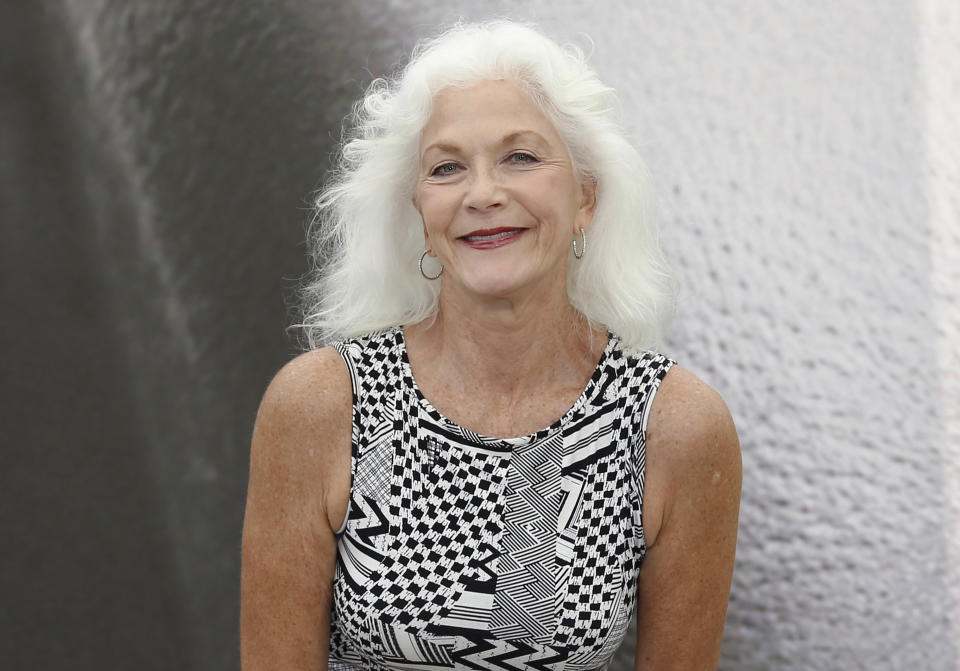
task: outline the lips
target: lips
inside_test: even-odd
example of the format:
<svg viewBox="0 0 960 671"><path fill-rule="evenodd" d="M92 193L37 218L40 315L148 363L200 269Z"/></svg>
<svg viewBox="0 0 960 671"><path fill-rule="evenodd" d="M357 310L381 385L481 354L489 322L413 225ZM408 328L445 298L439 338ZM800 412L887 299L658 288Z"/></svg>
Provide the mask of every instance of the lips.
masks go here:
<svg viewBox="0 0 960 671"><path fill-rule="evenodd" d="M510 244L521 237L528 230L523 228L501 227L489 229L479 229L459 238L459 241L469 247L476 250L487 250L501 247Z"/></svg>
<svg viewBox="0 0 960 671"><path fill-rule="evenodd" d="M522 233L526 229L520 228L500 227L491 229L481 229L473 231L465 236L462 236L458 239L470 242L491 241Z"/></svg>

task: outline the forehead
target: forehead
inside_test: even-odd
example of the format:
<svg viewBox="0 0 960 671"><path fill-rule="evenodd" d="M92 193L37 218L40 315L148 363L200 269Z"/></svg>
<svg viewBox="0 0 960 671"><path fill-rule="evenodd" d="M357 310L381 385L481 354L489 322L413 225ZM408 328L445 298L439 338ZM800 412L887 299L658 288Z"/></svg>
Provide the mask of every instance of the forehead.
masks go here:
<svg viewBox="0 0 960 671"><path fill-rule="evenodd" d="M508 80L488 80L463 88L449 88L442 91L435 97L430 117L421 134L421 150L436 141L446 142L477 141L494 136L498 139L518 131L533 131L549 142L565 148L564 144L551 121L520 85Z"/></svg>

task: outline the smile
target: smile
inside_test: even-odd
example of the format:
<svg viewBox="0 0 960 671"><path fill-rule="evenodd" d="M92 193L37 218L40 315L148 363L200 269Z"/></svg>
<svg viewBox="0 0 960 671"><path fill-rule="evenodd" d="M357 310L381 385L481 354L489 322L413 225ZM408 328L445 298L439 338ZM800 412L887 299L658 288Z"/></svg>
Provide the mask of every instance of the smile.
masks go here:
<svg viewBox="0 0 960 671"><path fill-rule="evenodd" d="M499 247L508 244L521 236L528 229L520 228L498 228L496 229L487 229L474 231L467 235L459 238L460 241L475 249L489 249Z"/></svg>

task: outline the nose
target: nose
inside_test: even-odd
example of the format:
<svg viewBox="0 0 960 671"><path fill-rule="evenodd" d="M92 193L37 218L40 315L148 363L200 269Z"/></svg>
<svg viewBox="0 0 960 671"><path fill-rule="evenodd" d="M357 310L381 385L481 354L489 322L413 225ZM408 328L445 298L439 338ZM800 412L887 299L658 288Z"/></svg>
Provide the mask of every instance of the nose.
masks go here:
<svg viewBox="0 0 960 671"><path fill-rule="evenodd" d="M467 191L463 203L466 208L470 210L482 212L498 208L504 204L506 195L498 177L493 169L485 168L475 168L470 174L467 184Z"/></svg>

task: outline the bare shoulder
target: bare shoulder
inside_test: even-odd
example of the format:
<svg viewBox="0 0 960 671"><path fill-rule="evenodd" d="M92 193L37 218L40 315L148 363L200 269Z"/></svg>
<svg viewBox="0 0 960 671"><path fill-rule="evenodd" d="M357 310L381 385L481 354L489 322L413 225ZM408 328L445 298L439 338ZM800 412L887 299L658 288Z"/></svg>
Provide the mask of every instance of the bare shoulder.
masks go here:
<svg viewBox="0 0 960 671"><path fill-rule="evenodd" d="M294 431L341 419L344 409L349 409L352 395L349 377L344 363L338 352L330 346L301 354L285 364L275 375L266 389L258 411L257 422L276 423L284 430Z"/></svg>
<svg viewBox="0 0 960 671"><path fill-rule="evenodd" d="M345 513L345 501L349 494L349 465L352 410L352 392L348 371L338 352L329 346L301 354L284 365L275 375L265 391L258 410L251 447L251 487L254 477L258 477L267 490L278 494L296 492L301 501L313 500L332 520Z"/></svg>
<svg viewBox="0 0 960 671"><path fill-rule="evenodd" d="M740 446L730 412L718 393L690 372L674 365L660 383L648 421L646 441L646 487L643 499L643 523L648 550L639 576L636 669L716 669L735 559L741 480Z"/></svg>
<svg viewBox="0 0 960 671"><path fill-rule="evenodd" d="M326 668L329 643L329 616L337 546L335 532L346 511L349 494L352 390L347 369L336 350L326 348L299 355L281 368L267 387L257 414L251 445L250 473L242 539L241 657L243 669Z"/></svg>
<svg viewBox="0 0 960 671"><path fill-rule="evenodd" d="M721 465L726 463L726 468L739 468L739 441L732 416L720 394L692 373L677 365L673 365L665 376L654 399L647 430L646 443L649 450L651 446L671 461L683 462L688 468L692 463Z"/></svg>
<svg viewBox="0 0 960 671"><path fill-rule="evenodd" d="M643 523L648 546L654 546L671 516L685 506L690 510L711 506L734 507L739 505L742 472L739 441L733 420L725 402L717 392L696 376L675 364L666 374L654 398L648 421L645 444L647 481L644 499ZM692 497L697 501L684 500Z"/></svg>

